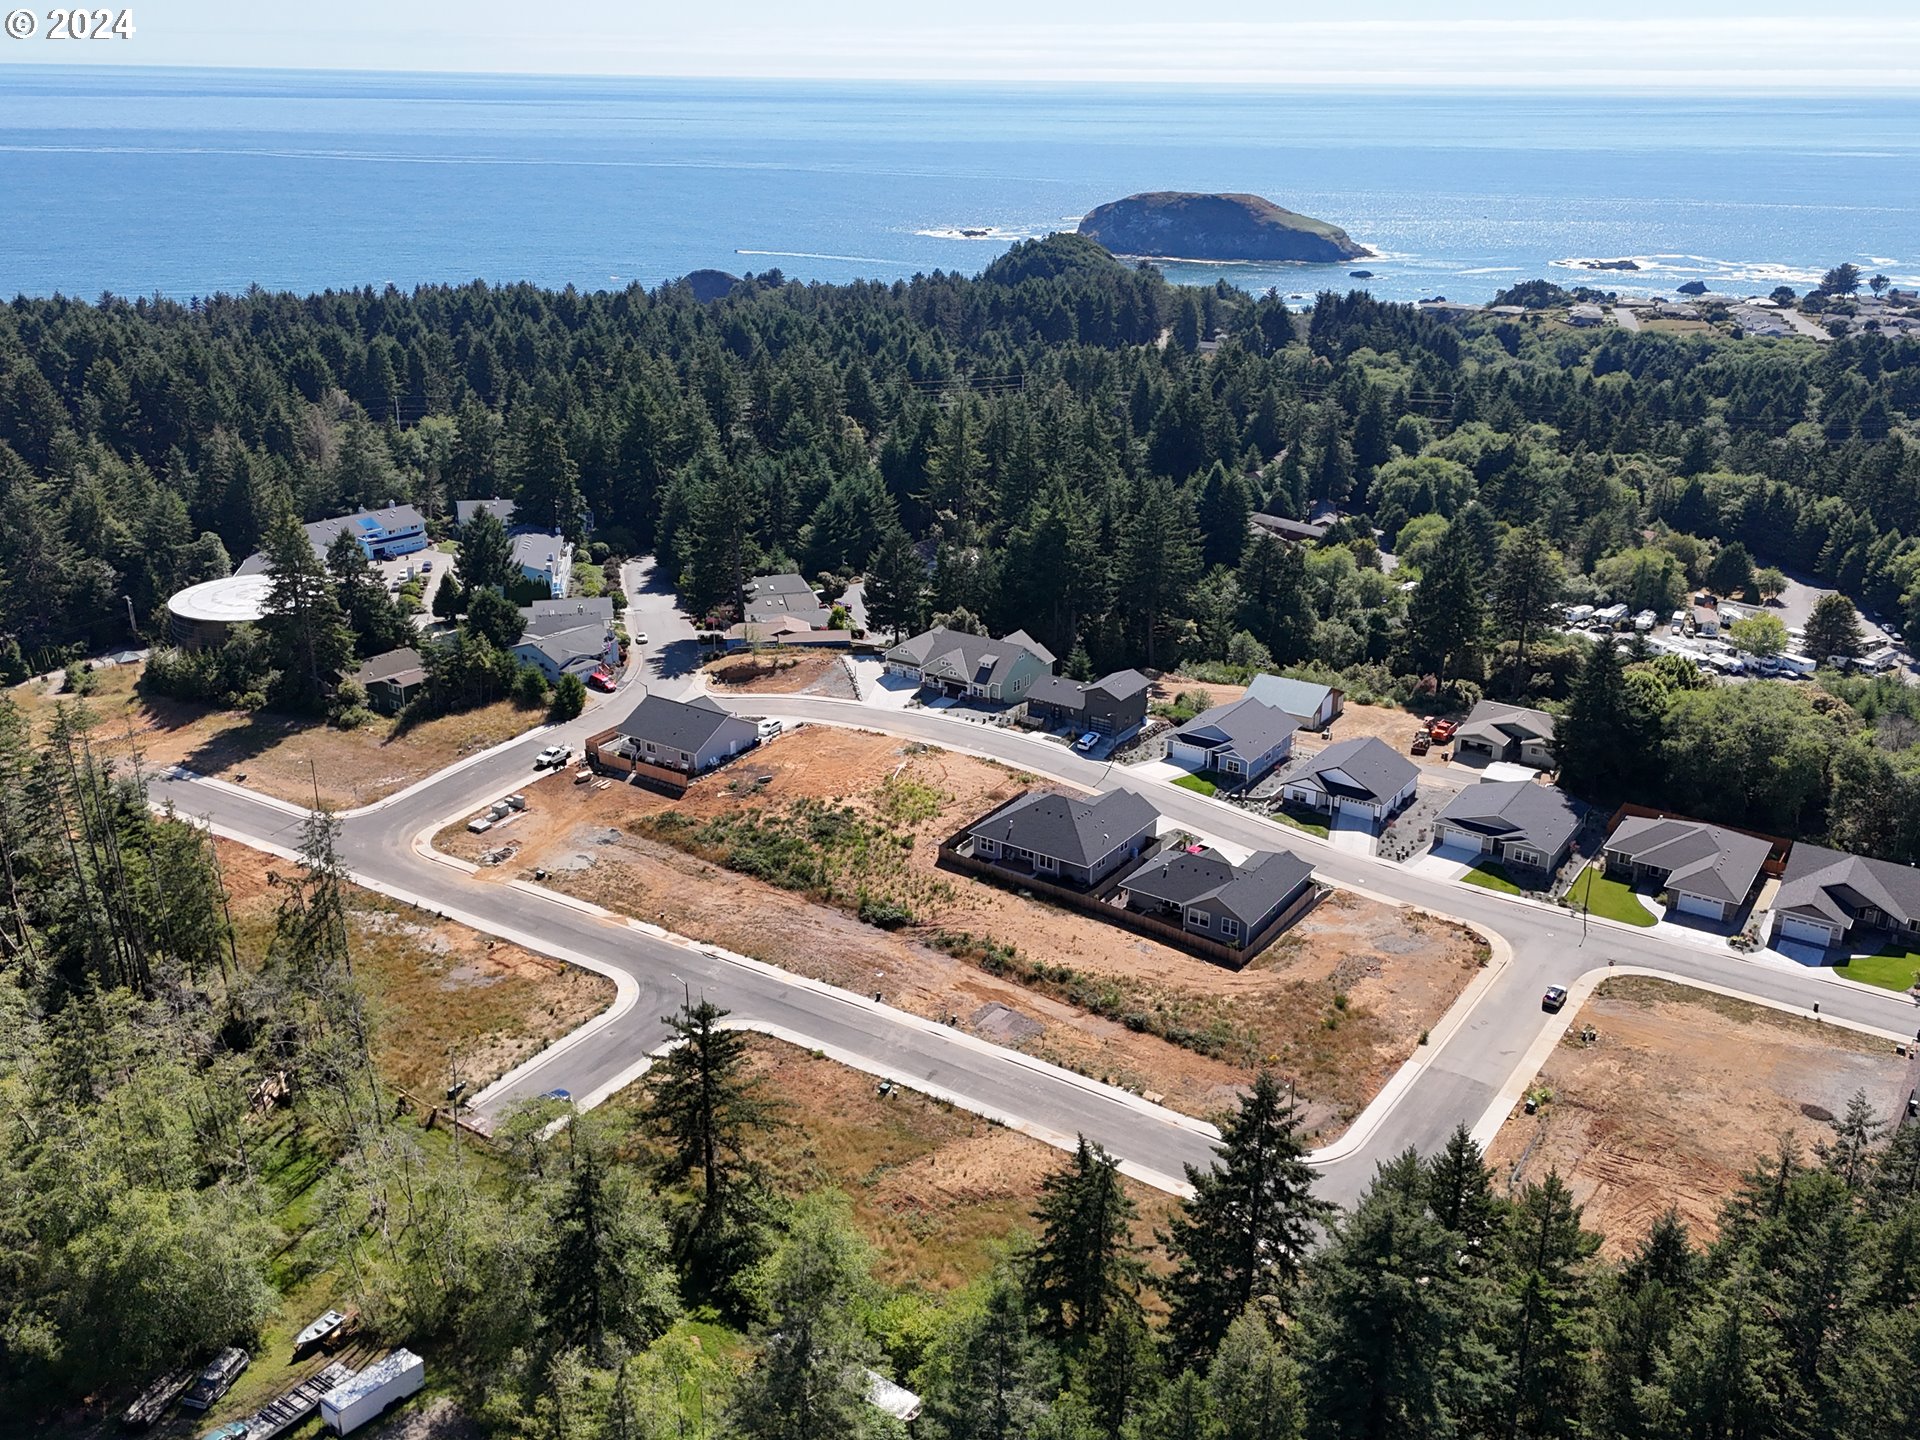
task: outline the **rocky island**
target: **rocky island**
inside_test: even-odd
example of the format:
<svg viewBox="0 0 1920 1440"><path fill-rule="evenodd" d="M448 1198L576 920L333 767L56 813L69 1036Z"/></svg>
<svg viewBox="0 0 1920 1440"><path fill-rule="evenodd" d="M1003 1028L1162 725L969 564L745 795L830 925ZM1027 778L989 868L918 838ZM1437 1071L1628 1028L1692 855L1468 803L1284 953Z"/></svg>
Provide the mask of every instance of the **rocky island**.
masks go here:
<svg viewBox="0 0 1920 1440"><path fill-rule="evenodd" d="M1340 227L1287 210L1256 195L1151 191L1098 206L1082 219L1077 233L1092 238L1113 253L1132 256L1196 260L1334 263L1371 255Z"/></svg>

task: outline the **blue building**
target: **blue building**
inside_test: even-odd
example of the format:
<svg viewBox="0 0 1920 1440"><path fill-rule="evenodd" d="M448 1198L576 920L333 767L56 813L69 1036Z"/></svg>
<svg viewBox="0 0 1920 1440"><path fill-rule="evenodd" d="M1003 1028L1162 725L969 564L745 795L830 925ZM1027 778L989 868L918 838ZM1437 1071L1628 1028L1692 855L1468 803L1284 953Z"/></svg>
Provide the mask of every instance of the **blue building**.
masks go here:
<svg viewBox="0 0 1920 1440"><path fill-rule="evenodd" d="M370 560L387 560L426 549L428 544L424 517L411 505L394 504L376 511L363 511L340 517L306 524L304 528L317 553L323 556L339 534L344 531L353 535Z"/></svg>

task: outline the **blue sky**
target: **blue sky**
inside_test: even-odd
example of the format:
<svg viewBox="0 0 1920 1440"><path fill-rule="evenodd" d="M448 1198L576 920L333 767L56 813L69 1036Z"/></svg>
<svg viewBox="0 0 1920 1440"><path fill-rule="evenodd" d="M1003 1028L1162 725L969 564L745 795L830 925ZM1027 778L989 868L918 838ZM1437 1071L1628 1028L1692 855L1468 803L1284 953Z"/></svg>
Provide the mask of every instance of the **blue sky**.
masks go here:
<svg viewBox="0 0 1920 1440"><path fill-rule="evenodd" d="M134 0L136 35L128 41L84 44L0 39L0 62L102 63L538 73L959 80L1379 85L1556 85L1688 89L1920 88L1920 0L1347 0L1341 4L1230 0L1186 6L1125 0L978 0L942 11L897 0L732 0L721 6L641 0L569 0L561 5L505 0Z"/></svg>

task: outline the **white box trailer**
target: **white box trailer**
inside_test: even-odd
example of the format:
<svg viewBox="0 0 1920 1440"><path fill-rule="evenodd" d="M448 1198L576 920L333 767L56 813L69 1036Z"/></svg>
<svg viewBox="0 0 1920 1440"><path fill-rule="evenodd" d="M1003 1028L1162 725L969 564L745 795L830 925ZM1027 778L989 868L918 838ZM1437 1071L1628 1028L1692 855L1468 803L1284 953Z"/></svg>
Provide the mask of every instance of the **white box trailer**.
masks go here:
<svg viewBox="0 0 1920 1440"><path fill-rule="evenodd" d="M395 1351L321 1397L319 1404L323 1425L337 1435L344 1436L377 1417L393 1405L419 1391L424 1386L424 1362L411 1351L403 1348Z"/></svg>

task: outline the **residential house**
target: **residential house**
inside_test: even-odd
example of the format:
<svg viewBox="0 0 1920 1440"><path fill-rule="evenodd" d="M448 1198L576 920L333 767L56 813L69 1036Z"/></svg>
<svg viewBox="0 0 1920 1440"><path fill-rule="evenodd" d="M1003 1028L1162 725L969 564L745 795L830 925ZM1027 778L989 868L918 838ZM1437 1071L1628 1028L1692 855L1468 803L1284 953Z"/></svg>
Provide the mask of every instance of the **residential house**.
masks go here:
<svg viewBox="0 0 1920 1440"><path fill-rule="evenodd" d="M381 714L394 715L414 699L426 684L427 674L420 654L412 647L403 647L368 659L356 671L353 677L366 691L370 708Z"/></svg>
<svg viewBox="0 0 1920 1440"><path fill-rule="evenodd" d="M1829 948L1845 944L1856 948L1888 939L1908 946L1920 941L1920 871L1909 865L1848 854L1805 843L1796 843L1791 850L1774 903L1774 938Z"/></svg>
<svg viewBox="0 0 1920 1440"><path fill-rule="evenodd" d="M615 728L620 738L612 746L613 753L624 758L697 776L757 744L757 726L726 711L705 695L686 703L650 693Z"/></svg>
<svg viewBox="0 0 1920 1440"><path fill-rule="evenodd" d="M1177 926L1195 936L1237 949L1254 947L1312 886L1312 867L1288 851L1256 851L1238 866L1208 847L1196 846L1172 850L1149 858L1123 880L1120 893L1127 908Z"/></svg>
<svg viewBox="0 0 1920 1440"><path fill-rule="evenodd" d="M815 629L800 615L786 615L771 621L735 624L726 630L724 637L727 650L734 651L750 649L755 647L850 648L853 641L852 630Z"/></svg>
<svg viewBox="0 0 1920 1440"><path fill-rule="evenodd" d="M830 622L831 613L811 586L797 573L753 577L744 584L745 605L742 621L750 625L769 625L792 619L802 621L808 629L826 629Z"/></svg>
<svg viewBox="0 0 1920 1440"><path fill-rule="evenodd" d="M1106 736L1130 734L1145 722L1150 683L1138 670L1114 672L1093 682L1079 682L1061 677L1041 676L1030 685L1025 702L1028 715L1033 720Z"/></svg>
<svg viewBox="0 0 1920 1440"><path fill-rule="evenodd" d="M990 814L968 829L974 858L1027 869L1040 878L1090 889L1142 854L1153 837L1159 816L1150 803L1135 791L1117 789L1086 799L1047 792L1031 791Z"/></svg>
<svg viewBox="0 0 1920 1440"><path fill-rule="evenodd" d="M523 636L556 632L588 625L598 625L611 634L614 628L615 612L611 596L537 600L520 608L524 624Z"/></svg>
<svg viewBox="0 0 1920 1440"><path fill-rule="evenodd" d="M570 673L583 680L595 670L603 666L617 670L621 661L618 639L613 632L596 623L525 634L510 650L516 658L537 668L551 681L555 681Z"/></svg>
<svg viewBox="0 0 1920 1440"><path fill-rule="evenodd" d="M570 582L573 548L562 535L523 531L513 536L510 559L514 571L521 580L537 585L544 585L553 598L565 597Z"/></svg>
<svg viewBox="0 0 1920 1440"><path fill-rule="evenodd" d="M1515 762L1539 769L1553 769L1556 765L1554 716L1541 711L1484 699L1475 705L1454 736L1456 756L1472 756L1491 761Z"/></svg>
<svg viewBox="0 0 1920 1440"><path fill-rule="evenodd" d="M952 696L1015 703L1024 700L1033 681L1051 673L1056 657L1022 630L1000 640L939 627L899 643L884 654L887 671L913 678L922 686Z"/></svg>
<svg viewBox="0 0 1920 1440"><path fill-rule="evenodd" d="M1378 822L1392 817L1412 799L1417 788L1418 766L1377 738L1370 735L1333 743L1300 763L1282 780L1282 801L1327 813L1334 818L1349 817Z"/></svg>
<svg viewBox="0 0 1920 1440"><path fill-rule="evenodd" d="M316 553L323 557L341 532L351 533L369 560L385 560L426 549L425 520L413 506L394 504L379 510L361 511L348 515L310 523L303 526Z"/></svg>
<svg viewBox="0 0 1920 1440"><path fill-rule="evenodd" d="M1465 788L1435 817L1436 844L1456 846L1494 857L1510 867L1551 875L1565 862L1582 816L1570 798L1558 789L1531 781L1485 781Z"/></svg>
<svg viewBox="0 0 1920 1440"><path fill-rule="evenodd" d="M1218 773L1236 784L1252 785L1291 754L1294 736L1301 724L1300 717L1248 696L1201 712L1169 737L1167 758L1172 763L1196 772Z"/></svg>
<svg viewBox="0 0 1920 1440"><path fill-rule="evenodd" d="M1621 822L1604 844L1605 874L1622 882L1659 889L1676 912L1722 921L1730 920L1744 905L1773 849L1769 841L1717 826L1684 819L1629 817Z"/></svg>
<svg viewBox="0 0 1920 1440"><path fill-rule="evenodd" d="M455 519L457 528L463 529L481 512L491 513L505 527L511 530L514 524L515 503L512 499L492 498L455 501Z"/></svg>
<svg viewBox="0 0 1920 1440"><path fill-rule="evenodd" d="M1575 327L1592 327L1604 324L1606 317L1605 312L1599 305L1588 303L1574 304L1569 310L1568 323Z"/></svg>
<svg viewBox="0 0 1920 1440"><path fill-rule="evenodd" d="M1300 718L1302 728L1324 731L1343 709L1344 693L1339 689L1317 683L1271 674L1253 676L1245 694Z"/></svg>

